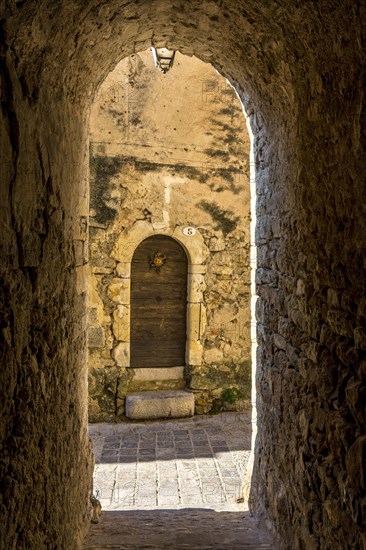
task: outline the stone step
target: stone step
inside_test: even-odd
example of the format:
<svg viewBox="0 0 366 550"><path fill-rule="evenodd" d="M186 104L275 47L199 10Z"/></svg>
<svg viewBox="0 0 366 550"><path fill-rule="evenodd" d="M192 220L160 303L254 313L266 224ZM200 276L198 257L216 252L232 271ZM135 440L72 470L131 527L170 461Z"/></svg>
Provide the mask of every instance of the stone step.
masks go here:
<svg viewBox="0 0 366 550"><path fill-rule="evenodd" d="M165 367L161 368L157 367L151 368L135 368L130 367L129 370L133 375L132 379L129 383L129 392L140 392L166 390L183 390L186 386L186 382L184 378L184 367Z"/></svg>
<svg viewBox="0 0 366 550"><path fill-rule="evenodd" d="M125 413L127 417L136 420L144 420L164 418L178 418L194 416L194 394L187 391L178 390L168 391L163 390L161 391L154 391L136 392L127 394L125 404Z"/></svg>

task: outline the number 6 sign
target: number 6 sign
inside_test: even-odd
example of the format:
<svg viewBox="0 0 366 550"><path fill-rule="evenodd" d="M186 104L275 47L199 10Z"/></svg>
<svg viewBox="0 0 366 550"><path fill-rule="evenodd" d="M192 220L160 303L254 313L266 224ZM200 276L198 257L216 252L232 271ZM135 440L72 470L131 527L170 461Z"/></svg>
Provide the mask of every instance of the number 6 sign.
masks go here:
<svg viewBox="0 0 366 550"><path fill-rule="evenodd" d="M196 234L196 228L191 226L187 226L182 229L182 233L186 236L192 236Z"/></svg>

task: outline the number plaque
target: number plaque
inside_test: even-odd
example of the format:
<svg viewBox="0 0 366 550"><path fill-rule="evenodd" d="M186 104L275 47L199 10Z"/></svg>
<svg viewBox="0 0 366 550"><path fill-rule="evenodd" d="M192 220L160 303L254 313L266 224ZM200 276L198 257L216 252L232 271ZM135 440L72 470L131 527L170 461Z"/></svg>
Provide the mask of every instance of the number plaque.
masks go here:
<svg viewBox="0 0 366 550"><path fill-rule="evenodd" d="M187 226L182 229L182 233L186 236L192 236L196 234L196 228L191 226Z"/></svg>

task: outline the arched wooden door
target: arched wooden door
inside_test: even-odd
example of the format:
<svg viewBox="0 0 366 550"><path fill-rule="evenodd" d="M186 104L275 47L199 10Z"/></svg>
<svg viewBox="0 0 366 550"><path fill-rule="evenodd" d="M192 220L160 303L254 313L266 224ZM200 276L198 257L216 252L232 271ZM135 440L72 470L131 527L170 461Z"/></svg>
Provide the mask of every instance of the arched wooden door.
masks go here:
<svg viewBox="0 0 366 550"><path fill-rule="evenodd" d="M187 292L187 257L185 251L179 243L170 237L160 235L147 238L136 249L132 259L131 276L131 366L135 368L148 367L172 367L185 365L186 327Z"/></svg>

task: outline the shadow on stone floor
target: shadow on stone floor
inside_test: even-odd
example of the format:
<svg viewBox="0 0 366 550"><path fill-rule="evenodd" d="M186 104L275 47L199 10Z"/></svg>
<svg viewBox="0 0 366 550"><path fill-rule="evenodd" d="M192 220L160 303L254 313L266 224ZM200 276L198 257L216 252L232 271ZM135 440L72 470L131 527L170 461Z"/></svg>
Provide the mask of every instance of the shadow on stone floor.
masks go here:
<svg viewBox="0 0 366 550"><path fill-rule="evenodd" d="M92 526L91 530L83 546L83 550L161 550L166 549L173 550L222 550L226 549L237 550L263 550L273 548L273 543L270 536L264 527L257 526L255 521L248 511L230 512L217 512L211 509L187 508L179 510L172 510L103 511L100 523Z"/></svg>
<svg viewBox="0 0 366 550"><path fill-rule="evenodd" d="M159 462L175 460L191 460L195 458L205 459L216 458L225 459L225 455L229 455L229 449L223 450L217 453L212 453L209 451L205 451L198 453L186 454L188 453L177 453L174 455L151 454L147 455L139 456L138 463L145 463L154 462L158 460ZM103 456L98 460L95 461L96 464L121 464L136 463L136 453L133 455L129 455L119 454ZM236 449L231 449L232 452L250 450L250 446L244 447L243 446Z"/></svg>
<svg viewBox="0 0 366 550"><path fill-rule="evenodd" d="M96 452L96 463L106 464L135 462L138 458L139 462L179 460L187 460L195 458L217 458L226 453L240 451L250 451L251 445L251 433L252 421L249 413L231 414L217 418L201 418L193 421L189 419L180 422L140 423L116 425L95 425L91 427L91 434L95 444L99 436L99 446L100 452Z"/></svg>

